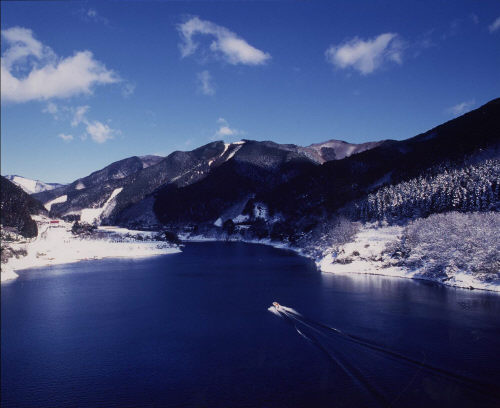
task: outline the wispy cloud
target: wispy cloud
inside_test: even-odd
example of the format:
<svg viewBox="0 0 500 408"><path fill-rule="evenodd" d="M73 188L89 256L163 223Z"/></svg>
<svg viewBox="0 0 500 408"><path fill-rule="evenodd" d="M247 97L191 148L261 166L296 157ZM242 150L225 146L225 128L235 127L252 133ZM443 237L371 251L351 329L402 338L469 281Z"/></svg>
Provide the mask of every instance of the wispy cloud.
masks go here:
<svg viewBox="0 0 500 408"><path fill-rule="evenodd" d="M203 51L206 53L234 65L240 64L249 65L261 65L266 63L271 57L271 55L256 48L230 30L209 21L203 20L196 16L177 26L182 41L179 45L182 58L192 55L196 52L200 45L194 38L196 36L208 36L212 38L210 45Z"/></svg>
<svg viewBox="0 0 500 408"><path fill-rule="evenodd" d="M59 110L58 106L55 103L51 102L47 104L45 108L42 109L42 113L52 114L53 118L57 120L59 116L58 117Z"/></svg>
<svg viewBox="0 0 500 408"><path fill-rule="evenodd" d="M105 142L110 139L113 139L117 131L113 129L109 126L99 121L94 121L90 122L86 121L86 131L93 141L100 144Z"/></svg>
<svg viewBox="0 0 500 408"><path fill-rule="evenodd" d="M125 82L122 87L122 96L125 98L127 98L134 94L136 87L137 86L133 83L129 82Z"/></svg>
<svg viewBox="0 0 500 408"><path fill-rule="evenodd" d="M197 74L197 78L199 89L202 94L210 96L215 94L215 86L214 86L211 74L206 70L203 71Z"/></svg>
<svg viewBox="0 0 500 408"><path fill-rule="evenodd" d="M499 28L500 30L500 15L493 23L489 25L488 30L489 28L490 33L496 32Z"/></svg>
<svg viewBox="0 0 500 408"><path fill-rule="evenodd" d="M430 29L417 36L415 41L409 45L410 50L413 51L413 57L418 57L422 52L426 50L437 46L437 43L434 41L433 36L435 33L435 29Z"/></svg>
<svg viewBox="0 0 500 408"><path fill-rule="evenodd" d="M446 112L453 115L454 116L458 116L463 114L471 110L475 103L474 99L471 100L462 102L450 107L446 109Z"/></svg>
<svg viewBox="0 0 500 408"><path fill-rule="evenodd" d="M87 121L85 116L88 111L91 108L87 105L83 106L81 106L74 108L74 112L72 121L71 122L71 126L74 127L78 126L79 124L85 122L83 121Z"/></svg>
<svg viewBox="0 0 500 408"><path fill-rule="evenodd" d="M327 61L336 67L342 69L352 68L364 75L372 73L386 63L391 62L402 64L403 42L396 33L385 33L371 39L365 40L356 37L338 45L332 45L326 50L325 54Z"/></svg>
<svg viewBox="0 0 500 408"><path fill-rule="evenodd" d="M463 19L455 19L449 23L449 25L446 30L441 36L441 40L446 40L457 35L459 32L463 22Z"/></svg>
<svg viewBox="0 0 500 408"><path fill-rule="evenodd" d="M1 76L2 80L1 95L3 101L20 103L35 100L46 100L54 98L66 98L81 94L91 94L94 86L115 83L120 81L118 75L113 71L106 68L104 64L96 60L91 52L87 50L77 52L71 56L63 58L59 57L49 48L36 39L30 29L19 27L13 27L0 31L6 47L2 55L1 68Z"/></svg>
<svg viewBox="0 0 500 408"><path fill-rule="evenodd" d="M69 142L73 140L74 139L73 135L69 134L60 133L58 136L60 138L65 142Z"/></svg>
<svg viewBox="0 0 500 408"><path fill-rule="evenodd" d="M217 120L218 128L214 135L212 139L214 140L219 139L226 139L235 136L239 136L244 134L246 133L242 131L235 128L230 127L230 126L227 120L223 118L220 118Z"/></svg>
<svg viewBox="0 0 500 408"><path fill-rule="evenodd" d="M86 117L90 107L86 105L73 108L73 117L71 123L71 127L76 127L81 124L85 125L85 134L82 140L84 140L89 136L94 142L99 143L103 143L108 140L113 139L116 134L121 133L117 130L112 128L108 125L102 122L95 120L90 120Z"/></svg>
<svg viewBox="0 0 500 408"><path fill-rule="evenodd" d="M83 8L78 12L82 20L86 22L100 23L105 25L109 24L109 20L101 15L100 15L96 9L92 8L87 9Z"/></svg>

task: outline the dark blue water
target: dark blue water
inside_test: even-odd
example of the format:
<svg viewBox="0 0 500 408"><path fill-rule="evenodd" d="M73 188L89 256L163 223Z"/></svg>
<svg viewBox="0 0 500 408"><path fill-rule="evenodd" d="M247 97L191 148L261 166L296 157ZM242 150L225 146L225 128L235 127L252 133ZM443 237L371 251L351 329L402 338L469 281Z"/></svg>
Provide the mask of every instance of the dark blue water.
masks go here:
<svg viewBox="0 0 500 408"><path fill-rule="evenodd" d="M102 260L24 271L17 280L1 287L1 407L317 407L500 407L500 296L483 292L454 289L421 282L372 276L332 276L317 272L311 262L292 253L264 246L235 243L202 243L187 245L182 253L140 260ZM276 316L266 310L274 299L297 310L302 316Z"/></svg>

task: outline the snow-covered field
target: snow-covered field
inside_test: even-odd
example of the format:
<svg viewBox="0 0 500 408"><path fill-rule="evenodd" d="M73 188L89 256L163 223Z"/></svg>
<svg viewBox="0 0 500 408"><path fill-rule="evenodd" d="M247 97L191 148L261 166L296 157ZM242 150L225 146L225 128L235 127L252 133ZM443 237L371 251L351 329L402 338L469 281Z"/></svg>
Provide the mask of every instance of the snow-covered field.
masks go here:
<svg viewBox="0 0 500 408"><path fill-rule="evenodd" d="M466 272L456 272L447 280L434 279L426 276L418 269L410 270L406 268L394 265L394 261L384 251L387 244L402 234L403 228L399 226L384 226L378 227L374 224L365 224L358 233L354 241L341 246L337 251L331 250L325 252L325 256L316 261L317 266L323 273L346 274L370 274L412 279L421 279L435 281L446 285L467 288L481 289L500 292L500 283L483 282Z"/></svg>
<svg viewBox="0 0 500 408"><path fill-rule="evenodd" d="M109 227L97 230L109 233L110 238L98 239L83 238L72 235L71 224L63 222L54 225L50 224L46 220L38 219L39 225L39 236L28 243L11 244L16 249L26 249L28 255L18 258L11 258L6 264L2 264L1 277L1 283L14 279L18 276L15 271L29 268L76 262L82 260L125 257L129 258L146 257L180 252L180 249L165 242L153 241L151 232L134 231L121 228L113 228ZM124 237L128 234L129 236L141 235L144 240L136 240ZM116 240L117 235L123 239Z"/></svg>

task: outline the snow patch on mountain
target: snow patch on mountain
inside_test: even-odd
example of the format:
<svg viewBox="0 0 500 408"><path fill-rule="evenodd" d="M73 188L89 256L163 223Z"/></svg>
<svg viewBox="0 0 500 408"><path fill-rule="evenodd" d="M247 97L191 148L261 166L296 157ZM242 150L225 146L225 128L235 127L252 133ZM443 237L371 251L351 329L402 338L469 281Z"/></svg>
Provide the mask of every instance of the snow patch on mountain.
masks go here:
<svg viewBox="0 0 500 408"><path fill-rule="evenodd" d="M241 148L245 142L236 142L232 144L234 144L237 145L235 149L229 154L226 160L227 161L231 159Z"/></svg>
<svg viewBox="0 0 500 408"><path fill-rule="evenodd" d="M52 190L58 187L62 186L62 184L54 183L46 183L39 180L35 180L20 176L16 175L6 175L5 177L9 180L23 189L27 194L32 194L44 191Z"/></svg>
<svg viewBox="0 0 500 408"><path fill-rule="evenodd" d="M240 214L232 219L232 220L235 224L242 223L243 223L249 220L251 216L247 215Z"/></svg>
<svg viewBox="0 0 500 408"><path fill-rule="evenodd" d="M255 203L253 211L254 215L253 213L255 219L262 218L260 219L268 220L269 216L269 212L267 207L266 204L262 203Z"/></svg>
<svg viewBox="0 0 500 408"><path fill-rule="evenodd" d="M49 211L50 211L53 204L62 203L63 203L67 201L67 195L63 195L63 196L58 197L44 204L45 208Z"/></svg>
<svg viewBox="0 0 500 408"><path fill-rule="evenodd" d="M90 224L97 222L106 211L111 204L113 200L123 189L123 187L119 187L121 188L114 189L112 193L105 203L104 203L102 207L96 208L86 208L81 210L81 218L80 216L81 221Z"/></svg>
<svg viewBox="0 0 500 408"><path fill-rule="evenodd" d="M18 176L7 176L7 178L19 186L26 192L29 194L35 192L37 182L38 181Z"/></svg>
<svg viewBox="0 0 500 408"><path fill-rule="evenodd" d="M225 160L226 161L230 160L235 155L245 142L243 141L237 141L239 142L228 143L224 143L224 149L223 151L219 156L208 161L208 165L210 166L216 161L220 158L221 158L227 153L230 148L234 146L234 148L229 154Z"/></svg>

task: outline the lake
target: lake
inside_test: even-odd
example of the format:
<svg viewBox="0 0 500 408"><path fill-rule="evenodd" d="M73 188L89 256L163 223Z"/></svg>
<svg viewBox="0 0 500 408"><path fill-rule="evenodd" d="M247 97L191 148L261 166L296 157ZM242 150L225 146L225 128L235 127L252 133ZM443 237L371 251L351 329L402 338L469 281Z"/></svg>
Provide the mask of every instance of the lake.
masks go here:
<svg viewBox="0 0 500 408"><path fill-rule="evenodd" d="M182 253L143 259L109 259L21 271L18 279L1 286L1 407L367 407L500 407L500 296L492 293L451 288L425 282L365 275L339 276L319 273L311 261L291 252L261 245L238 243L209 242L187 244ZM300 315L284 311L276 315L267 310L274 300L296 310Z"/></svg>

